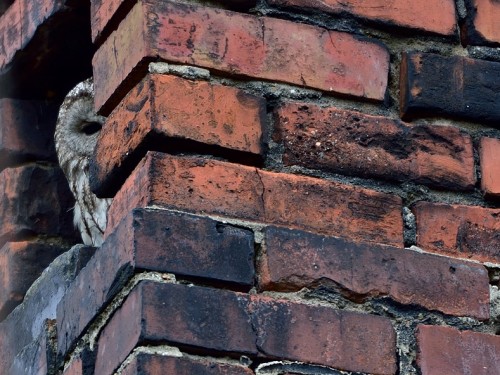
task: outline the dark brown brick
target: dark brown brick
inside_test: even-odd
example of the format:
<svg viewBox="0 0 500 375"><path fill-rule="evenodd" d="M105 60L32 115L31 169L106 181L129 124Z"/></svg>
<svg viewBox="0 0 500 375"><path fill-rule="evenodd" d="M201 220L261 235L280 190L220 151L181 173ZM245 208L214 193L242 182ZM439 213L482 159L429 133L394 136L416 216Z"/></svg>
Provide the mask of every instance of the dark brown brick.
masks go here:
<svg viewBox="0 0 500 375"><path fill-rule="evenodd" d="M108 300L109 301L131 276L135 270L151 270L198 278L204 278L218 284L224 283L248 290L253 283L254 276L253 257L254 249L252 232L205 218L159 210L134 210L118 225L78 277L58 306L58 352L63 356Z"/></svg>
<svg viewBox="0 0 500 375"><path fill-rule="evenodd" d="M265 229L264 244L264 254L259 258L260 289L288 291L324 283L334 285L350 298L359 301L372 297L387 296L402 304L416 304L431 310L437 310L450 315L469 316L484 320L489 318L489 282L487 270L482 265L427 254L423 254L404 249L365 243L354 243L339 238L319 236L300 231L271 227Z"/></svg>
<svg viewBox="0 0 500 375"><path fill-rule="evenodd" d="M381 317L331 309L327 307L307 305L252 295L253 303L251 307L253 322L257 332L257 347L264 355L276 358L283 358L329 366L343 370L381 374L395 374L397 368L396 361L395 333L389 320Z"/></svg>
<svg viewBox="0 0 500 375"><path fill-rule="evenodd" d="M481 187L485 194L487 196L491 198L500 198L500 139L484 137L480 141L480 156L481 178Z"/></svg>
<svg viewBox="0 0 500 375"><path fill-rule="evenodd" d="M0 323L0 356L1 370L8 370L9 366L14 364L16 359L23 359L20 363L28 363L32 360L37 360L37 353L44 354L37 351L39 339L46 328L45 323L47 319L52 320L56 319L56 306L66 291L71 282L93 254L94 248L77 245L55 259L51 264L42 274L28 291L22 304L10 313L5 320ZM19 371L14 371L10 373L17 375ZM23 353L28 355L23 357ZM43 355L38 358L43 359Z"/></svg>
<svg viewBox="0 0 500 375"><path fill-rule="evenodd" d="M142 281L132 292L104 329L98 341L98 351L95 372L101 374L107 374L112 372L141 341L165 341L180 345L188 345L221 352L233 353L256 354L255 342L256 338L247 314L248 296L228 291L200 287Z"/></svg>
<svg viewBox="0 0 500 375"><path fill-rule="evenodd" d="M133 208L156 205L198 213L208 213L292 227L327 234L332 234L355 239L397 245L403 245L402 231L401 202L399 197L349 185L303 176L270 172L236 164L194 157L179 157L150 151L131 175L115 198L108 214L108 233L112 230L118 221Z"/></svg>
<svg viewBox="0 0 500 375"><path fill-rule="evenodd" d="M47 106L44 102L38 101L33 101L9 99L0 99L0 171L7 166L28 160L56 160L55 150L53 142L53 135L57 113L53 106Z"/></svg>
<svg viewBox="0 0 500 375"><path fill-rule="evenodd" d="M500 18L500 4L495 0L466 0L465 3L467 11L467 16L465 20L462 38L467 44L478 45L483 45L500 46L500 24L498 21Z"/></svg>
<svg viewBox="0 0 500 375"><path fill-rule="evenodd" d="M26 241L22 242L10 242L4 245L0 250L0 279L2 287L0 290L0 320L3 320L24 298L25 293L31 285L40 275L45 268L59 255L65 251L67 251L67 247L48 243L33 241Z"/></svg>
<svg viewBox="0 0 500 375"><path fill-rule="evenodd" d="M460 118L495 125L500 121L500 63L474 59L457 56L445 57L435 54L416 52L402 54L400 87L401 97L401 114L406 120L418 117L442 115Z"/></svg>
<svg viewBox="0 0 500 375"><path fill-rule="evenodd" d="M475 206L453 205L437 204L424 202L420 202L413 208L417 223L417 245L425 250L454 257L475 259L475 260L498 263L500 259L500 209L492 209Z"/></svg>
<svg viewBox="0 0 500 375"><path fill-rule="evenodd" d="M0 172L0 191L3 195L0 199L0 246L7 241L18 240L34 234L40 234L54 236L62 236L75 239L76 235L72 221L73 213L71 209L75 205L63 173L59 168L47 167L34 164L16 168L7 168Z"/></svg>
<svg viewBox="0 0 500 375"><path fill-rule="evenodd" d="M163 355L156 355L140 353L123 369L122 375L154 375L163 373L167 374L186 375L253 375L254 371L240 365L217 362L209 359L196 359Z"/></svg>
<svg viewBox="0 0 500 375"><path fill-rule="evenodd" d="M367 3L362 0L349 0L345 1L333 0L267 0L271 4L282 6L315 9L328 13L338 14L349 13L359 17L378 22L386 23L392 26L395 24L400 26L414 28L426 31L446 35L454 35L456 31L455 3L451 0L419 0L415 1L397 0L389 2L382 1Z"/></svg>
<svg viewBox="0 0 500 375"><path fill-rule="evenodd" d="M500 337L487 334L468 331L459 331L455 328L440 326L419 325L417 333L418 347L418 363L423 375L462 374L489 375L497 373L500 366Z"/></svg>
<svg viewBox="0 0 500 375"><path fill-rule="evenodd" d="M101 132L95 152L95 161L91 167L93 191L113 196L125 178L148 149L163 150L170 153L175 149L179 150L184 145L193 149L200 154L205 145L215 146L247 154L248 159L263 152L262 137L265 118L265 103L263 99L234 88L201 81L192 81L173 76L157 74L149 74L130 92L108 118ZM114 191L102 192L102 187L115 187Z"/></svg>
<svg viewBox="0 0 500 375"><path fill-rule="evenodd" d="M389 320L379 317L331 309L326 307L305 305L297 303L203 287L143 281L132 292L104 329L99 339L96 367L96 373L111 373L137 345L146 342L168 342L177 346L197 347L222 353L237 355L243 354L254 356L258 354L265 357L313 362L351 371L360 371L381 374L394 374L396 370L395 333ZM306 340L310 336L315 340Z"/></svg>
<svg viewBox="0 0 500 375"><path fill-rule="evenodd" d="M373 116L332 107L326 108L304 103L288 103L278 109L275 116L277 127L275 139L284 143L284 164L289 165L300 165L316 169L324 169L340 173L402 181L409 180L433 186L455 189L473 189L475 182L474 158L471 138L455 127L445 126L418 125L414 126L381 116Z"/></svg>
<svg viewBox="0 0 500 375"><path fill-rule="evenodd" d="M101 113L108 114L118 103L134 82L131 73L135 68L135 76L141 78L140 73L146 62L158 57L170 62L200 66L235 75L289 83L336 93L376 100L384 100L388 80L389 56L386 48L379 44L357 38L351 35L288 21L264 17L258 17L191 4L185 4L156 0L145 0L136 4L117 28L96 52L93 61L96 90L96 106Z"/></svg>

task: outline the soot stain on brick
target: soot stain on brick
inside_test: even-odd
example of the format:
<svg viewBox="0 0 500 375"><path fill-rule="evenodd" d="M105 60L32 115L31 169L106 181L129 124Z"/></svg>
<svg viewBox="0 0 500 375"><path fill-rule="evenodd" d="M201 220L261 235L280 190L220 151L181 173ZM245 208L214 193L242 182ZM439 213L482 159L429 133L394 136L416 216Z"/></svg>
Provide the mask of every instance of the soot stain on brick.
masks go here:
<svg viewBox="0 0 500 375"><path fill-rule="evenodd" d="M149 96L146 95L138 101L134 102L127 102L126 107L127 110L135 113L139 112L143 108L146 103L150 99ZM142 89L140 86L139 91L139 93Z"/></svg>

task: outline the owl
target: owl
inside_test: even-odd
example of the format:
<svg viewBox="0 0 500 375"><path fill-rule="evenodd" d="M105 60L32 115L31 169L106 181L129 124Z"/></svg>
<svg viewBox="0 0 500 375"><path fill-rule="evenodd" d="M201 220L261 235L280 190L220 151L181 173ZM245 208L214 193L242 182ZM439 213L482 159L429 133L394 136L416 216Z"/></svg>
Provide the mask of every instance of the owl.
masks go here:
<svg viewBox="0 0 500 375"><path fill-rule="evenodd" d="M55 136L55 145L59 163L69 183L70 189L75 197L74 216L74 225L79 230L84 244L95 246L100 246L103 241L103 235L107 221L107 211L111 203L111 199L101 199L91 192L89 181L89 161L96 145L98 136L104 122L105 118L96 114L94 107L94 94L92 77L80 83L68 93L60 108L56 125Z"/></svg>

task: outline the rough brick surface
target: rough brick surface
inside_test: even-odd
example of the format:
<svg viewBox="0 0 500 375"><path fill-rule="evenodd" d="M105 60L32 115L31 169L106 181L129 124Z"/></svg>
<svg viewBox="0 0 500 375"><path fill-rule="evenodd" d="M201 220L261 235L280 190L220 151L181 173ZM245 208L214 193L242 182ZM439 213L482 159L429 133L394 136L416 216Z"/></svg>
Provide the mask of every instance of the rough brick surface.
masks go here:
<svg viewBox="0 0 500 375"><path fill-rule="evenodd" d="M54 346L55 334L55 320L46 320L41 333L32 343L28 345L19 353L17 355L8 370L5 367L1 373L12 375L55 374L56 362Z"/></svg>
<svg viewBox="0 0 500 375"><path fill-rule="evenodd" d="M99 193L101 184L118 188L131 170L148 149L162 149L168 152L179 148L180 142L195 141L194 150L201 154L203 144L221 147L253 154L261 154L263 150L262 145L262 136L265 118L265 101L261 98L248 94L235 88L203 82L192 81L169 75L150 74L134 88L111 114L101 132L95 154L95 162L91 168L93 188Z"/></svg>
<svg viewBox="0 0 500 375"><path fill-rule="evenodd" d="M251 307L253 323L257 328L257 347L260 352L268 356L316 363L333 367L338 369L380 374L394 374L396 370L395 345L395 334L389 320L375 316L336 310L327 307L306 305L284 301L277 301L264 297L253 297L254 302Z"/></svg>
<svg viewBox="0 0 500 375"><path fill-rule="evenodd" d="M481 177L481 188L487 196L494 198L500 198L500 139L498 139L483 137L480 142L480 155Z"/></svg>
<svg viewBox="0 0 500 375"><path fill-rule="evenodd" d="M349 13L359 17L374 21L386 23L390 25L395 24L401 26L420 29L425 31L447 35L453 35L456 31L455 3L451 0L414 1L398 0L389 2L382 0L371 1L368 3L362 0L350 0L346 1L334 0L269 0L269 4L315 9L330 13L336 14Z"/></svg>
<svg viewBox="0 0 500 375"><path fill-rule="evenodd" d="M401 65L401 79L400 83L401 101L401 116L410 119L416 117L443 115L498 125L500 118L500 63L455 56L448 57L427 53L413 52L403 54Z"/></svg>
<svg viewBox="0 0 500 375"><path fill-rule="evenodd" d="M84 375L83 363L82 359L80 357L73 359L65 368L63 372L63 375Z"/></svg>
<svg viewBox="0 0 500 375"><path fill-rule="evenodd" d="M54 260L51 264L42 274L28 291L22 304L17 307L0 325L0 363L13 365L17 356L18 360L23 358L23 351L26 355L24 359L36 358L36 354L39 347L37 342L45 328L45 321L55 319L57 305L66 291L71 282L93 254L94 248L77 245ZM14 371L13 375L20 374Z"/></svg>
<svg viewBox="0 0 500 375"><path fill-rule="evenodd" d="M234 352L249 354L256 354L255 342L256 338L249 321L247 311L248 297L228 291L181 285L152 283L147 281L140 283L128 297L125 303L114 315L103 331L98 343L98 351L95 371L99 374L110 374L125 358L140 341L157 341L161 340L177 344L201 347L207 350L215 350L229 353Z"/></svg>
<svg viewBox="0 0 500 375"><path fill-rule="evenodd" d="M481 265L416 252L392 247L363 243L353 243L339 238L318 236L300 231L269 227L265 230L264 243L264 253L259 261L260 288L266 290L280 290L285 291L296 290L322 282L333 285L350 298L359 301L369 297L388 296L398 302L405 304L416 304L431 310L438 310L447 314L462 316L469 316L484 320L489 317L489 282L487 270ZM422 274L422 269L428 270Z"/></svg>
<svg viewBox="0 0 500 375"><path fill-rule="evenodd" d="M192 4L179 4L168 1L144 0L135 6L100 48L93 59L94 77L96 84L96 107L103 113L109 113L123 95L117 87L129 88L130 82L121 83L132 78L129 73L149 59L159 57L167 61L200 66L235 75L285 82L326 91L377 100L384 100L388 80L389 54L383 46L342 33L311 26L272 18L258 17L204 7Z"/></svg>
<svg viewBox="0 0 500 375"><path fill-rule="evenodd" d="M136 269L173 273L181 277L186 276L205 279L218 284L223 283L247 290L253 285L254 272L253 259L254 247L252 233L248 231L205 218L159 210L133 210L115 229L71 286L70 290L65 296L58 307L58 352L64 355L84 329L106 302L110 300L124 284Z"/></svg>
<svg viewBox="0 0 500 375"><path fill-rule="evenodd" d="M500 366L500 337L486 334L469 331L459 331L453 328L447 327L420 325L417 332L418 348L418 363L423 375L461 374L488 375L497 373Z"/></svg>
<svg viewBox="0 0 500 375"><path fill-rule="evenodd" d="M150 151L141 162L116 196L108 213L108 234L125 214L135 207L144 207L150 205L157 205L199 213L208 213L295 227L321 233L338 235L355 239L397 245L403 245L402 232L401 201L399 197L370 190L319 179L302 176L269 172L250 167L218 161L192 157L177 157Z"/></svg>
<svg viewBox="0 0 500 375"><path fill-rule="evenodd" d="M500 262L500 209L491 209L474 206L451 205L420 202L414 208L417 224L417 245L425 250L455 257L475 259L481 261L488 261L496 263Z"/></svg>
<svg viewBox="0 0 500 375"><path fill-rule="evenodd" d="M241 353L253 356L259 351L260 355L285 358L292 360L305 360L342 369L381 374L394 374L396 370L395 359L395 333L388 319L368 315L334 310L326 307L312 306L237 293L202 287L147 282L140 282L104 329L99 341L96 368L96 373L111 373L136 345L142 342L165 340L178 346L201 347L224 353ZM314 340L303 339L313 336ZM117 345L118 341L127 345Z"/></svg>
<svg viewBox="0 0 500 375"><path fill-rule="evenodd" d="M65 236L71 238L76 238L72 222L72 208L74 203L65 178L62 172L59 168L46 167L34 164L16 168L7 168L0 172L0 191L3 195L0 199L0 245L10 240L22 238L23 236L35 234L45 234L55 236Z"/></svg>
<svg viewBox="0 0 500 375"><path fill-rule="evenodd" d="M58 255L67 250L67 248L48 243L30 241L32 242L10 242L4 245L0 250L0 282L2 286L0 290L0 320L3 320L23 299L26 292L33 282L39 277L42 272Z"/></svg>
<svg viewBox="0 0 500 375"><path fill-rule="evenodd" d="M216 362L212 360L196 360L188 358L168 356L164 355L154 355L142 353L137 355L123 370L123 375L154 375L162 373L181 375L196 375L200 374L207 375L254 375L253 371L240 365Z"/></svg>
<svg viewBox="0 0 500 375"><path fill-rule="evenodd" d="M33 36L38 27L49 17L61 9L66 1L39 0L35 2L27 0L17 0L6 11L0 18L0 71L10 63L17 52L26 46Z"/></svg>
<svg viewBox="0 0 500 375"><path fill-rule="evenodd" d="M329 170L340 173L403 181L412 180L416 182L441 187L455 189L472 189L475 183L474 160L471 137L461 133L459 129L451 126L410 125L384 117L367 115L362 113L344 110L332 107L324 108L315 105L302 103L289 103L280 107L275 115L277 128L275 139L284 143L284 164L289 165L298 165Z"/></svg>
<svg viewBox="0 0 500 375"><path fill-rule="evenodd" d="M497 21L500 19L500 4L495 0L466 0L465 2L468 12L468 16L465 23L465 34L464 38L469 44L476 45L492 45L496 46L500 45L500 22Z"/></svg>
<svg viewBox="0 0 500 375"><path fill-rule="evenodd" d="M91 7L92 33L92 38L94 42L103 37L103 32L106 28L109 29L113 26L114 22L118 22L123 15L133 4L133 2L125 0L91 0ZM244 9L255 5L256 0L231 0L217 3L217 7L223 6L232 9Z"/></svg>
<svg viewBox="0 0 500 375"><path fill-rule="evenodd" d="M18 162L26 160L55 160L55 149L53 143L53 135L57 113L52 106L48 106L44 103L40 101L32 101L9 99L0 99L0 170L8 165L12 165Z"/></svg>

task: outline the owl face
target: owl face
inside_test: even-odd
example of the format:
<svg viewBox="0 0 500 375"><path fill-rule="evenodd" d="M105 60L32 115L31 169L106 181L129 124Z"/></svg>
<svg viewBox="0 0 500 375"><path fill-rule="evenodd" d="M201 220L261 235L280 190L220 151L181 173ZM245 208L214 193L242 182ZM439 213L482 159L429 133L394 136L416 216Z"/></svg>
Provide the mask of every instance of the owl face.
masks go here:
<svg viewBox="0 0 500 375"><path fill-rule="evenodd" d="M93 100L93 81L89 79L77 85L67 96L61 106L59 113L55 136L56 140L56 146L64 144L66 152L71 152L73 157L90 157L94 150L99 132L105 120L105 118L96 114L94 109Z"/></svg>

